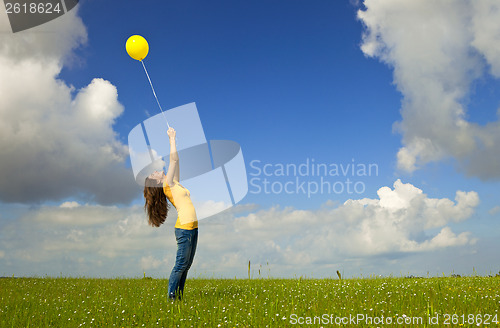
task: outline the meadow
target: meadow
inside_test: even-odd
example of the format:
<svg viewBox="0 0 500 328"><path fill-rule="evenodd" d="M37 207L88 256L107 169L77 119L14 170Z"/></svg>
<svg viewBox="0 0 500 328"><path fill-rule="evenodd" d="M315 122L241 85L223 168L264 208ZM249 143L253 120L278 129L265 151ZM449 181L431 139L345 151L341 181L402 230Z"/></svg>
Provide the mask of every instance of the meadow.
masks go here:
<svg viewBox="0 0 500 328"><path fill-rule="evenodd" d="M395 326L414 327L462 327L475 326L498 327L500 319L500 277L464 277L400 278L318 279L274 279L270 278L248 279L187 279L184 299L173 303L167 300L168 279L119 278L111 279L65 278L0 278L0 327L291 327L298 326L319 327L338 326L381 327Z"/></svg>

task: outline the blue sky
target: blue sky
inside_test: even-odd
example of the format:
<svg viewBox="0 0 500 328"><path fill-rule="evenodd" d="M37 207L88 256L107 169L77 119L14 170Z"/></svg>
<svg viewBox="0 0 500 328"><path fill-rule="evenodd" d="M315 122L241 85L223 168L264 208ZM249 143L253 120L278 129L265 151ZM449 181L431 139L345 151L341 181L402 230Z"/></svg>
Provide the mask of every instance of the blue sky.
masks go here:
<svg viewBox="0 0 500 328"><path fill-rule="evenodd" d="M150 43L150 53L145 61L162 105L166 109L196 101L208 139L234 139L244 146L244 156L248 163L254 158L266 163L300 163L309 157L325 163L351 163L353 157L358 163L376 162L390 181L392 177L391 163L394 159L389 149L399 147L399 138L391 132L391 124L398 119L399 94L391 85L391 71L373 60L367 60L359 49L362 25L356 20L356 8L348 3L320 2L313 4L256 3L251 5L232 2L223 2L203 8L203 4L188 3L167 5L153 13L148 6L124 5L116 13L113 2L99 3L90 1L80 11L85 23L88 12L89 45L80 51L86 54L84 66L64 70L60 76L77 87L84 85L96 75L107 79L117 86L119 100L127 108L118 119L115 128L122 136L126 136L131 128L146 117L145 112L156 114L158 109L141 66L124 52L124 41L132 34L142 34ZM103 32L102 27L109 18L94 14L99 12L115 12L112 23ZM297 206L308 207L312 200L303 201L297 199L290 203L300 202ZM252 201L272 205L265 196ZM312 201L314 207L323 202L325 198ZM373 195L376 191L378 182L369 190ZM377 138L366 138L376 133Z"/></svg>
<svg viewBox="0 0 500 328"><path fill-rule="evenodd" d="M76 10L38 28L14 34L2 32L2 57L14 62L2 65L2 94L15 94L0 105L0 118L14 126L25 122L43 141L42 153L16 151L4 145L8 157L1 169L14 179L1 184L0 275L44 275L135 276L147 271L156 276L168 276L174 260L173 217L161 229L147 228L140 188L130 187L133 176L126 150L127 136L133 127L159 111L141 64L127 55L124 42L135 33L148 39L150 50L145 62L164 110L195 101L207 139L234 140L241 145L250 180L254 171L249 163L299 165L314 158L315 163L377 165L377 175L350 177L364 186L364 193L318 193L309 197L300 193L249 193L237 207L207 220L193 269L198 275L245 276L245 263L271 263L271 274L278 276L310 275L327 276L339 269L348 275L456 272L471 274L473 266L482 274L499 271L492 249L497 248L500 214L498 153L500 142L497 113L500 96L500 66L495 4L486 0L446 6L412 1L395 5L385 1L211 1L81 1ZM29 149L35 138L21 128L3 136L4 144ZM437 14L450 13L440 24L424 14L430 9ZM40 243L16 244L14 236L27 235ZM67 130L55 134L51 122L69 122ZM27 93L41 89L36 103L29 103ZM297 177L270 177L269 181L284 183ZM13 108L27 109L30 114L14 116ZM219 242L220 234L231 235L226 243ZM248 232L247 239L235 237L243 230ZM475 23L466 35L467 19ZM305 181L320 181L315 177L299 177ZM344 177L324 177L333 183ZM326 247L323 258L317 254Z"/></svg>

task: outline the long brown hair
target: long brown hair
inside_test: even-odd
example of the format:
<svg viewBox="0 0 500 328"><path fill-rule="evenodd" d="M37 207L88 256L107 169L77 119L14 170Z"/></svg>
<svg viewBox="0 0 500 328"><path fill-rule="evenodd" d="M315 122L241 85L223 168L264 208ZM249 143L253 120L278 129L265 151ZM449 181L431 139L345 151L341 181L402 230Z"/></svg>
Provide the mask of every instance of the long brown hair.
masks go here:
<svg viewBox="0 0 500 328"><path fill-rule="evenodd" d="M145 181L144 193L145 203L144 208L146 212L148 217L148 224L154 227L159 227L166 219L168 213L169 205L166 196L163 191L162 185L157 185L154 180L147 177Z"/></svg>

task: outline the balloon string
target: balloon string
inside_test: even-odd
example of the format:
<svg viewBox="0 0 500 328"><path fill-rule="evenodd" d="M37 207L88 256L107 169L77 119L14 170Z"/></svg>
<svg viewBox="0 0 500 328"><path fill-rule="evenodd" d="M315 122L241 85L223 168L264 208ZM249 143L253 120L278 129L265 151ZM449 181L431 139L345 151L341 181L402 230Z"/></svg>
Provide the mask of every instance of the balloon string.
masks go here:
<svg viewBox="0 0 500 328"><path fill-rule="evenodd" d="M147 76L151 87L155 98L160 109L167 124L167 127L170 128L170 127L167 120L165 115L159 102L157 97L152 83L147 70L144 64L143 60L141 60L141 62Z"/></svg>

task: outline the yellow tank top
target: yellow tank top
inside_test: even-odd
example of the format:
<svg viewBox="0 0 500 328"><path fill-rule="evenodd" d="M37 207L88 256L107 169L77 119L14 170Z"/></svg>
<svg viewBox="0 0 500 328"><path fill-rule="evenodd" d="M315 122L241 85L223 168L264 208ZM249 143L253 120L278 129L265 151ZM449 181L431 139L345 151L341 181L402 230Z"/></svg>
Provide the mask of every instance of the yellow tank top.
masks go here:
<svg viewBox="0 0 500 328"><path fill-rule="evenodd" d="M194 206L191 200L189 191L181 185L178 181L174 180L174 184L171 188L167 183L165 178L163 186L164 193L168 199L176 209L178 213L177 222L176 220L175 228L185 229L188 230L192 230L198 227L198 222Z"/></svg>

